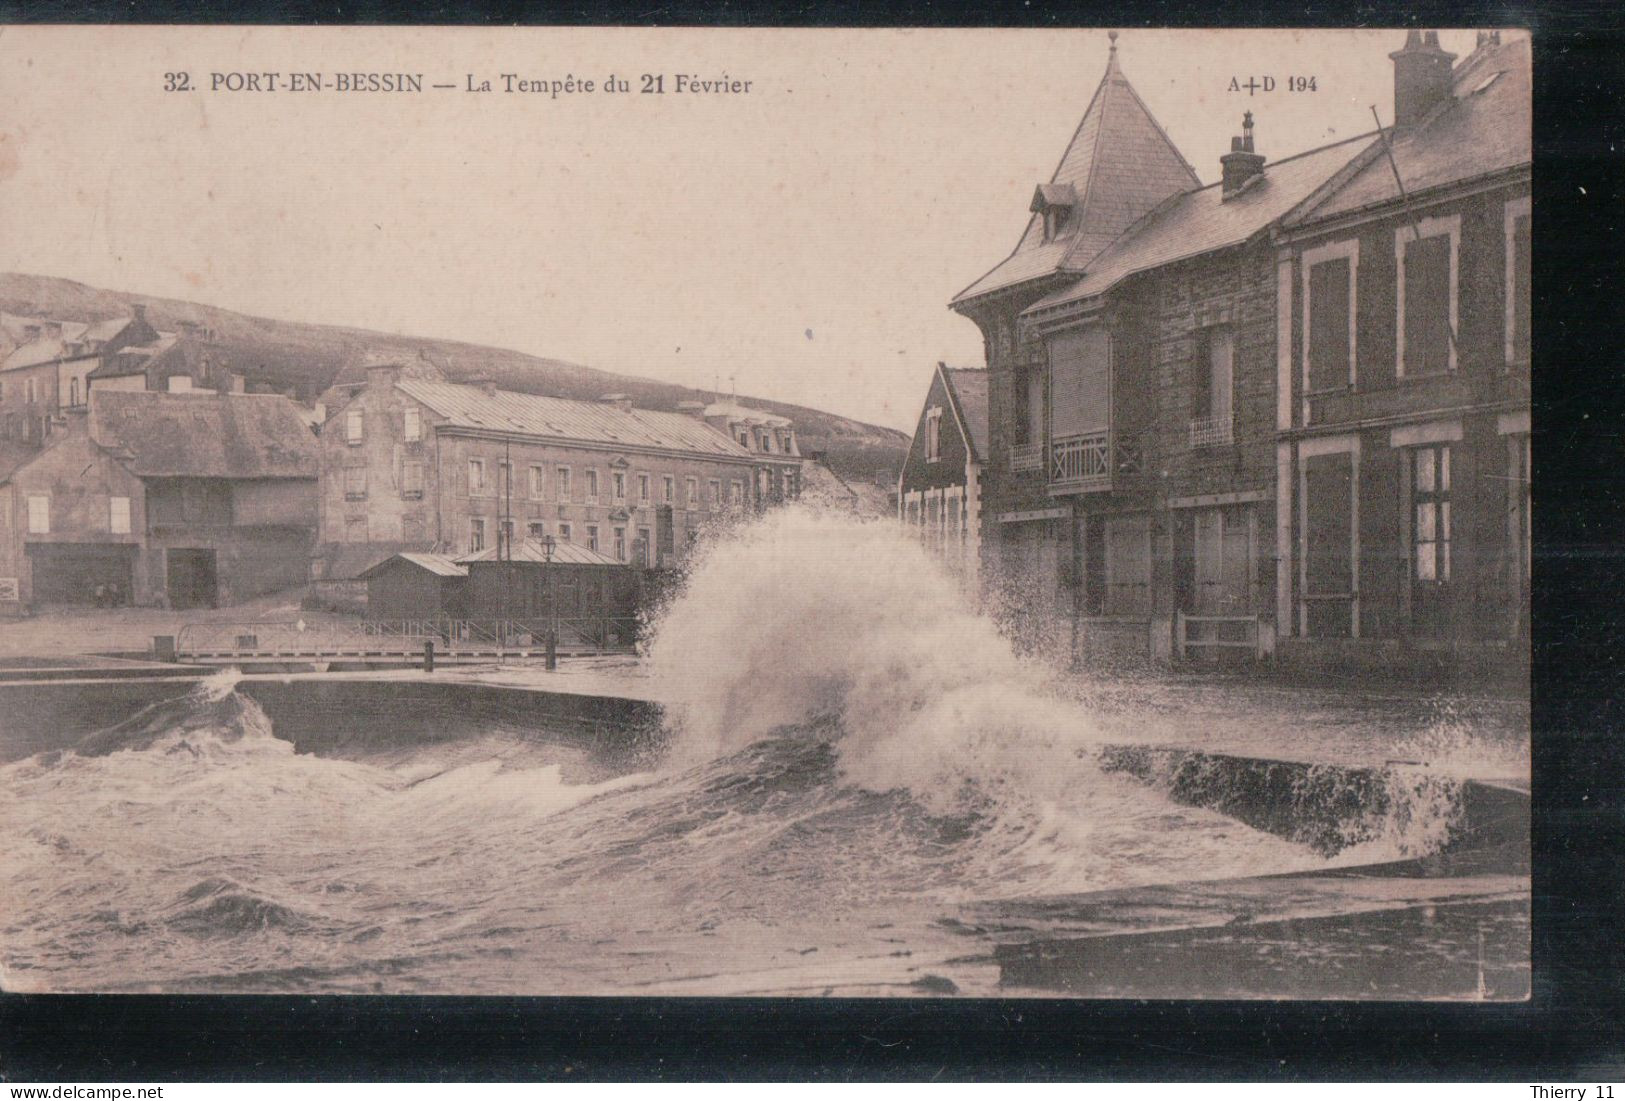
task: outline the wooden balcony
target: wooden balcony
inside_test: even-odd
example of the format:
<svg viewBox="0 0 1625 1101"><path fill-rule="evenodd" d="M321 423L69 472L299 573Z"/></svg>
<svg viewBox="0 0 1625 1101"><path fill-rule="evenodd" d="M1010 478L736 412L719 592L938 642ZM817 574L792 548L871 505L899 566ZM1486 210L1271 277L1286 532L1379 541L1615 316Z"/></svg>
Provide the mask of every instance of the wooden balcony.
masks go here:
<svg viewBox="0 0 1625 1101"><path fill-rule="evenodd" d="M1111 441L1109 432L1098 432L1058 438L1051 443L1050 475L1049 480L1052 489L1067 492L1089 492L1110 491L1112 483Z"/></svg>

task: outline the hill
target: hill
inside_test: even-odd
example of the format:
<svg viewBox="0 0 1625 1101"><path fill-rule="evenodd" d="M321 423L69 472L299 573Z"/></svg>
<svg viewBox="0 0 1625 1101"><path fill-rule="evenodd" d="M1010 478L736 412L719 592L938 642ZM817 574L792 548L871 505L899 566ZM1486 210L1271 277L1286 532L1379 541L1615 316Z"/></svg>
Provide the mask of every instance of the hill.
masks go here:
<svg viewBox="0 0 1625 1101"><path fill-rule="evenodd" d="M441 339L395 335L361 329L260 318L202 304L97 288L60 278L0 272L0 311L77 322L93 322L130 314L133 302L146 303L148 320L160 330L176 330L186 321L213 330L216 342L229 348L232 366L250 378L310 399L329 387L342 368L374 356L412 360L424 357L454 382L487 377L504 389L588 400L613 392L629 394L638 406L673 411L681 401L708 399L709 393L651 379L615 373L510 350ZM803 452L825 451L829 465L845 478L872 481L880 470L895 478L909 441L901 432L801 406L741 395L740 402L793 419Z"/></svg>

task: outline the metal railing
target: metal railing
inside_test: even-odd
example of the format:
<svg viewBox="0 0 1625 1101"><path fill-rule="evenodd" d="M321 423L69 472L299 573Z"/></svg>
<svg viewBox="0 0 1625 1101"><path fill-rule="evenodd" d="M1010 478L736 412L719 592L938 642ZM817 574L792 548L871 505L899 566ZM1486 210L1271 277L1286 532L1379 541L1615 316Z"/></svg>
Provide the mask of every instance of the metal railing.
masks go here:
<svg viewBox="0 0 1625 1101"><path fill-rule="evenodd" d="M1097 432L1089 434L1057 438L1051 446L1051 483L1081 489L1111 489L1110 432Z"/></svg>
<svg viewBox="0 0 1625 1101"><path fill-rule="evenodd" d="M1194 448L1227 445L1233 442L1233 421L1230 414L1201 419L1190 422L1189 429L1189 445Z"/></svg>
<svg viewBox="0 0 1625 1101"><path fill-rule="evenodd" d="M277 621L252 621L185 624L176 635L176 655L183 658L329 659L351 657L419 657L426 642L434 642L436 654L447 656L543 655L550 629L557 631L557 648L572 652L608 653L632 651L639 638L639 620L626 616L480 620L441 618L316 623Z"/></svg>
<svg viewBox="0 0 1625 1101"><path fill-rule="evenodd" d="M1040 471L1044 468L1044 448L1042 444L1014 445L1009 450L1009 464L1011 472Z"/></svg>

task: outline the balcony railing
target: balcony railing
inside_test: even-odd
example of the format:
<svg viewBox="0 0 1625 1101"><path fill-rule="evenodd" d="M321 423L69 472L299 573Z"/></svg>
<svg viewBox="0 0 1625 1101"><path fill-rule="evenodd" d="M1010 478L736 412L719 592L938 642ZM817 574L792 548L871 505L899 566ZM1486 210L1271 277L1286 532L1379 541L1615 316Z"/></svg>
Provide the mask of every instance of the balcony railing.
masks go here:
<svg viewBox="0 0 1625 1101"><path fill-rule="evenodd" d="M1189 442L1191 447L1196 448L1227 445L1233 443L1233 423L1230 415L1193 420L1189 426Z"/></svg>
<svg viewBox="0 0 1625 1101"><path fill-rule="evenodd" d="M1051 470L1050 481L1053 485L1085 490L1107 490L1111 489L1112 473L1109 431L1059 438L1051 445Z"/></svg>
<svg viewBox="0 0 1625 1101"><path fill-rule="evenodd" d="M1011 472L1041 471L1044 467L1044 448L1042 444L1011 446L1009 453L1009 464Z"/></svg>

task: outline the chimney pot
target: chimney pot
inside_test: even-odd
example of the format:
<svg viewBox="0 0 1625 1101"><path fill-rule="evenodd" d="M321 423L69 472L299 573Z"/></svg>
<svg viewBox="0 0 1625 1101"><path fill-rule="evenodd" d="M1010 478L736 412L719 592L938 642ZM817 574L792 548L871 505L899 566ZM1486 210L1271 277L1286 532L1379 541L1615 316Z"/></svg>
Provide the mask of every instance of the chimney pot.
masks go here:
<svg viewBox="0 0 1625 1101"><path fill-rule="evenodd" d="M136 321L146 323L146 310L147 308L145 303L132 303L130 307L132 316Z"/></svg>
<svg viewBox="0 0 1625 1101"><path fill-rule="evenodd" d="M1222 176L1221 195L1222 200L1228 200L1238 194L1263 174L1266 157L1253 151L1253 114L1249 111L1244 114L1243 125L1243 134L1232 138L1231 152L1221 157Z"/></svg>
<svg viewBox="0 0 1625 1101"><path fill-rule="evenodd" d="M614 405L617 409L623 412L632 412L633 404L631 397L622 393L613 393L602 396L600 400L605 403Z"/></svg>

